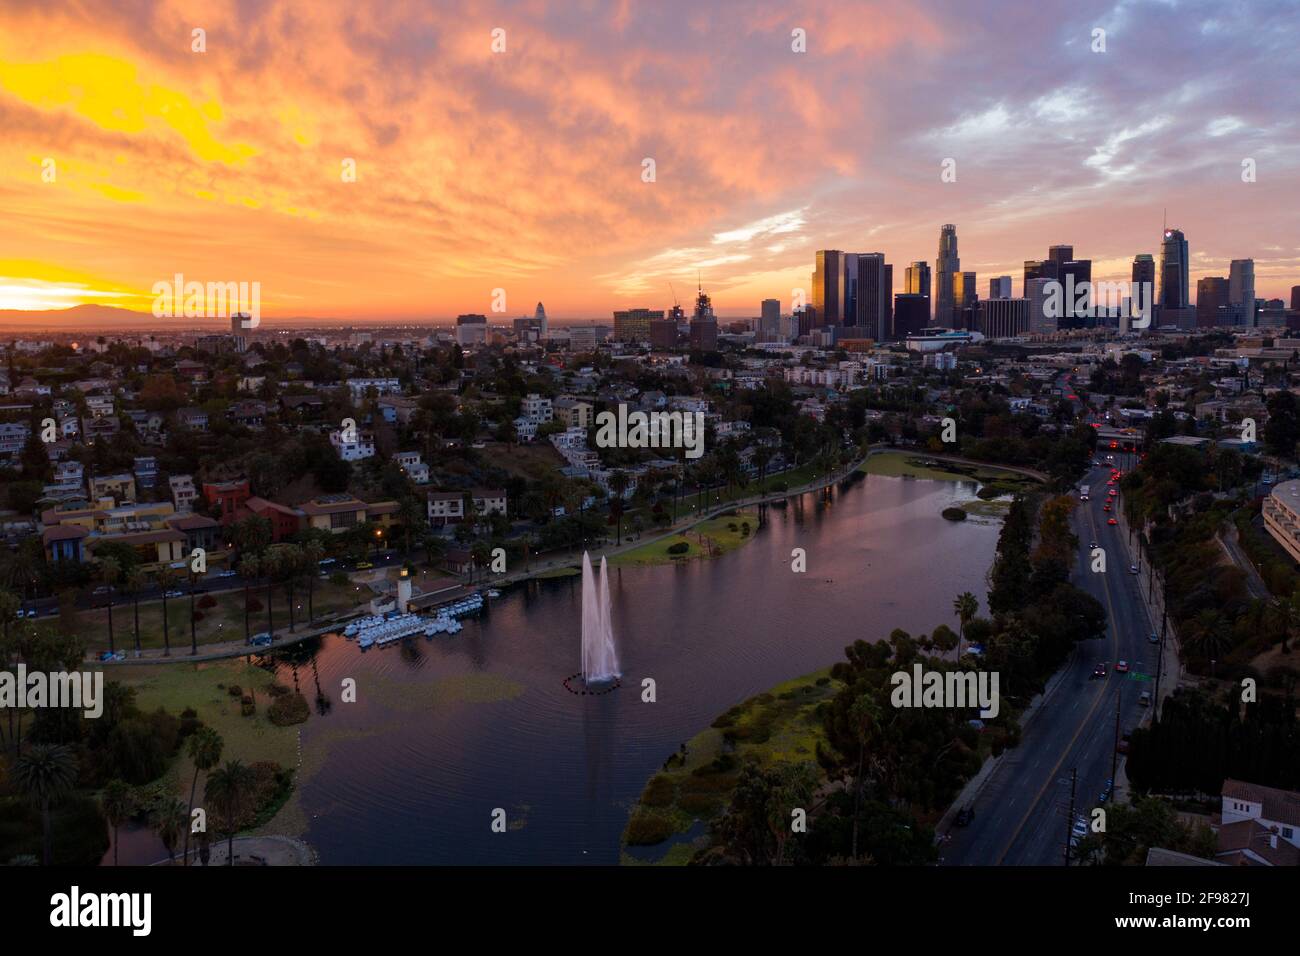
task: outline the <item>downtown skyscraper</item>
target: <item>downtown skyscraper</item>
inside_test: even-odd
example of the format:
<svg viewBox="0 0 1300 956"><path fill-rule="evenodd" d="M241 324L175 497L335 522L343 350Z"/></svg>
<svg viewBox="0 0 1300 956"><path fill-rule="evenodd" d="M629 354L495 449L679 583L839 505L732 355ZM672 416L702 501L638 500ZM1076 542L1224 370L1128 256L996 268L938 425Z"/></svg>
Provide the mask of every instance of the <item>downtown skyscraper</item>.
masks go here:
<svg viewBox="0 0 1300 956"><path fill-rule="evenodd" d="M935 272L934 319L936 324L943 327L956 328L954 288L954 276L961 271L955 224L946 224L942 226Z"/></svg>
<svg viewBox="0 0 1300 956"><path fill-rule="evenodd" d="M843 305L845 293L844 254L839 250L821 250L816 253L815 268L812 278L812 304L815 314L816 326L841 325L843 320Z"/></svg>
<svg viewBox="0 0 1300 956"><path fill-rule="evenodd" d="M1160 286L1158 302L1161 308L1171 310L1188 308L1190 304L1189 291L1189 277L1188 244L1182 232L1177 229L1166 229L1163 234L1160 264Z"/></svg>
<svg viewBox="0 0 1300 956"><path fill-rule="evenodd" d="M852 324L856 325L858 335L880 342L893 338L893 314L892 265L886 263L884 253L863 253L856 256L857 275L856 284L856 313Z"/></svg>

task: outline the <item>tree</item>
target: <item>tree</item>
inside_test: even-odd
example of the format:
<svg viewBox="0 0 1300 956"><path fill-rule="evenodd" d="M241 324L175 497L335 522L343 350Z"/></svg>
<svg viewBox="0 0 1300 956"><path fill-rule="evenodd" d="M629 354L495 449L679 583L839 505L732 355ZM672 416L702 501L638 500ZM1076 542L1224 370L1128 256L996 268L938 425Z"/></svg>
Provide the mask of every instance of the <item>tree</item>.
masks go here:
<svg viewBox="0 0 1300 956"><path fill-rule="evenodd" d="M189 821L185 805L175 798L170 798L157 808L152 817L153 828L169 854L169 862L174 862L174 851L180 839L182 832L188 833Z"/></svg>
<svg viewBox="0 0 1300 956"><path fill-rule="evenodd" d="M205 799L221 829L228 838L228 854L227 865L233 866L233 838L246 812L251 809L255 782L253 772L239 760L232 760L209 774L205 786Z"/></svg>
<svg viewBox="0 0 1300 956"><path fill-rule="evenodd" d="M110 654L115 653L115 648L113 624L113 590L121 575L121 564L117 559L111 556L106 556L99 559L99 575L104 584L108 588L107 605L109 648Z"/></svg>
<svg viewBox="0 0 1300 956"><path fill-rule="evenodd" d="M128 819L135 809L132 793L130 786L120 779L114 779L106 785L101 798L101 805L105 816L112 830L113 840L114 866L119 866L118 852L120 846L118 837L120 825Z"/></svg>
<svg viewBox="0 0 1300 956"><path fill-rule="evenodd" d="M139 595L145 584L146 579L142 570L137 567L129 570L126 575L125 586L133 601L134 643L137 658L141 652L140 630L139 623Z"/></svg>
<svg viewBox="0 0 1300 956"><path fill-rule="evenodd" d="M315 620L314 609L314 583L319 563L324 556L325 550L323 545L318 538L312 537L302 547L303 558L307 568L308 576L308 611L309 623Z"/></svg>
<svg viewBox="0 0 1300 956"><path fill-rule="evenodd" d="M959 625L957 658L960 659L962 642L966 625L971 621L978 612L979 604L974 594L970 592L963 592L954 600L953 607L954 612L959 618Z"/></svg>
<svg viewBox="0 0 1300 956"><path fill-rule="evenodd" d="M155 572L155 580L162 594L162 616L164 640L164 656L170 656L168 608L168 594L175 580L174 572L168 567L164 565Z"/></svg>
<svg viewBox="0 0 1300 956"><path fill-rule="evenodd" d="M188 807L186 813L184 856L185 865L189 866L189 848L191 823L198 776L201 770L206 773L219 763L223 748L223 740L216 731L208 727L201 727L187 740L187 753L194 765L194 771Z"/></svg>
<svg viewBox="0 0 1300 956"><path fill-rule="evenodd" d="M197 655L195 594L198 580L198 576L191 565L188 575L189 579L189 612L192 650L191 651L192 657Z"/></svg>
<svg viewBox="0 0 1300 956"><path fill-rule="evenodd" d="M77 761L73 750L66 745L34 744L18 756L13 769L13 777L19 791L40 809L43 833L43 861L46 866L52 865L51 806L73 790L77 777Z"/></svg>
<svg viewBox="0 0 1300 956"><path fill-rule="evenodd" d="M281 569L282 557L269 547L260 559L261 570L265 580L266 590L267 632L270 636L274 634L272 603L273 584Z"/></svg>
<svg viewBox="0 0 1300 956"><path fill-rule="evenodd" d="M249 591L252 581L258 577L261 567L259 559L251 553L242 558L239 563L239 573L243 582L245 603L244 612L246 644L251 640L250 621L250 598Z"/></svg>

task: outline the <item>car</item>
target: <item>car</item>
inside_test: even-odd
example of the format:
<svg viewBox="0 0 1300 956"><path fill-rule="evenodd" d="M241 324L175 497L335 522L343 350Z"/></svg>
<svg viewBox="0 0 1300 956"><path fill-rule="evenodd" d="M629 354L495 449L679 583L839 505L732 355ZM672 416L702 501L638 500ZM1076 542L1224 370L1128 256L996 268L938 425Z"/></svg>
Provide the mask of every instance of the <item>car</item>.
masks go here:
<svg viewBox="0 0 1300 956"><path fill-rule="evenodd" d="M318 567L326 567L332 565L336 563L336 558L326 558L318 561Z"/></svg>
<svg viewBox="0 0 1300 956"><path fill-rule="evenodd" d="M1150 692L1145 691L1140 694L1138 704L1143 707L1148 707L1151 703L1151 697Z"/></svg>
<svg viewBox="0 0 1300 956"><path fill-rule="evenodd" d="M373 563L366 561L361 561L356 564L355 568L359 570L370 569L374 567Z"/></svg>
<svg viewBox="0 0 1300 956"><path fill-rule="evenodd" d="M1112 511L1111 505L1108 502L1103 508L1103 512L1108 513Z"/></svg>
<svg viewBox="0 0 1300 956"><path fill-rule="evenodd" d="M1103 679L1107 677L1107 664L1103 662L1096 665L1090 679Z"/></svg>
<svg viewBox="0 0 1300 956"><path fill-rule="evenodd" d="M1140 573L1139 568L1136 564L1132 564L1129 569L1130 573L1135 575Z"/></svg>
<svg viewBox="0 0 1300 956"><path fill-rule="evenodd" d="M238 572L234 569L227 569L217 573L216 577L221 578L231 578L237 576Z"/></svg>
<svg viewBox="0 0 1300 956"><path fill-rule="evenodd" d="M1114 456L1110 454L1105 455L1105 460L1110 461L1114 461Z"/></svg>
<svg viewBox="0 0 1300 956"><path fill-rule="evenodd" d="M1154 644L1160 643L1160 639L1158 635L1155 631L1150 631L1148 638L1148 642Z"/></svg>
<svg viewBox="0 0 1300 956"><path fill-rule="evenodd" d="M1107 494L1110 498L1117 497L1118 493L1116 489L1110 489Z"/></svg>
<svg viewBox="0 0 1300 956"><path fill-rule="evenodd" d="M102 585L95 588L92 593L95 595L98 595L108 593L110 589L108 585Z"/></svg>
<svg viewBox="0 0 1300 956"><path fill-rule="evenodd" d="M969 806L961 808L958 813L954 821L956 826L964 827L969 825L973 820L975 816L973 808Z"/></svg>
<svg viewBox="0 0 1300 956"><path fill-rule="evenodd" d="M273 640L272 635L266 632L261 632L252 636L249 640L249 644L255 646L267 646L271 644Z"/></svg>
<svg viewBox="0 0 1300 956"><path fill-rule="evenodd" d="M1098 546L1097 542L1094 541L1089 544L1089 550L1097 550Z"/></svg>
<svg viewBox="0 0 1300 956"><path fill-rule="evenodd" d="M1118 673L1127 673L1129 670L1129 666L1128 662L1124 660L1119 660L1115 666L1115 671Z"/></svg>
<svg viewBox="0 0 1300 956"><path fill-rule="evenodd" d="M174 589L165 592L164 596L169 599L179 598L184 597L184 592Z"/></svg>
<svg viewBox="0 0 1300 956"><path fill-rule="evenodd" d="M1114 517L1108 518L1108 525L1113 526L1117 526L1117 521Z"/></svg>

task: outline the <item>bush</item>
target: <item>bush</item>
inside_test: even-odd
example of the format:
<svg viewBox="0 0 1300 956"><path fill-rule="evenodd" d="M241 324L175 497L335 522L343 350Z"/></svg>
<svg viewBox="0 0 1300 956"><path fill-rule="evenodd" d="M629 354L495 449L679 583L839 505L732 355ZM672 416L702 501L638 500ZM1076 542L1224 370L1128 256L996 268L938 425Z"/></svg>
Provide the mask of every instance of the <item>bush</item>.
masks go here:
<svg viewBox="0 0 1300 956"><path fill-rule="evenodd" d="M672 804L675 794L675 786L670 777L660 774L652 778L641 797L642 805L653 807L666 807Z"/></svg>
<svg viewBox="0 0 1300 956"><path fill-rule="evenodd" d="M655 845L662 842L673 834L674 830L670 822L664 818L656 814L638 812L630 819L626 833L626 841L628 845L637 846Z"/></svg>
<svg viewBox="0 0 1300 956"><path fill-rule="evenodd" d="M277 726L288 726L306 721L311 710L305 698L297 692L278 697L268 708L268 719Z"/></svg>
<svg viewBox="0 0 1300 956"><path fill-rule="evenodd" d="M710 795L699 793L691 793L683 796L678 802L678 807L685 812L697 816L707 818L714 816L721 808L722 804L720 800Z"/></svg>
<svg viewBox="0 0 1300 956"><path fill-rule="evenodd" d="M255 712L255 705L252 695L244 695L241 700L241 716L252 716Z"/></svg>
<svg viewBox="0 0 1300 956"><path fill-rule="evenodd" d="M247 610L251 613L257 613L264 610L264 606L256 596L250 594L247 605Z"/></svg>
<svg viewBox="0 0 1300 956"><path fill-rule="evenodd" d="M231 685L228 690L228 693L233 697L243 697L241 686L237 685Z"/></svg>
<svg viewBox="0 0 1300 956"><path fill-rule="evenodd" d="M677 555L686 554L689 550L689 543L684 541L672 544L667 549L667 553L671 555Z"/></svg>
<svg viewBox="0 0 1300 956"><path fill-rule="evenodd" d="M207 610L216 606L218 601L209 594L204 594L197 602L197 607L204 610Z"/></svg>
<svg viewBox="0 0 1300 956"><path fill-rule="evenodd" d="M951 521L964 521L967 517L967 513L964 509L957 507L948 507L943 509L941 513L944 518Z"/></svg>
<svg viewBox="0 0 1300 956"><path fill-rule="evenodd" d="M267 692L271 697L276 698L282 697L290 693L290 689L285 686L274 682L267 688Z"/></svg>

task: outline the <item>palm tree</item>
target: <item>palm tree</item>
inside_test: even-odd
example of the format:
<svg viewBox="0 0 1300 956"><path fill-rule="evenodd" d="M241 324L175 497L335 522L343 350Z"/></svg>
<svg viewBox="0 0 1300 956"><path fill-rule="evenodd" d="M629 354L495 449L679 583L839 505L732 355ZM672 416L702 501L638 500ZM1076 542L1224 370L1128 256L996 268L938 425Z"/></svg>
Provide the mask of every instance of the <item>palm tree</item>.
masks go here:
<svg viewBox="0 0 1300 956"><path fill-rule="evenodd" d="M427 563L431 568L436 567L438 563L445 554L447 545L445 539L430 529L423 533L421 541L422 546L426 552Z"/></svg>
<svg viewBox="0 0 1300 956"><path fill-rule="evenodd" d="M119 834L120 825L127 820L134 811L134 802L131 789L125 782L119 779L114 779L107 784L101 797L101 804L105 817L112 828L113 838L114 866L118 866Z"/></svg>
<svg viewBox="0 0 1300 956"><path fill-rule="evenodd" d="M766 445L760 445L755 449L754 456L754 460L759 472L760 484L759 495L761 497L765 490L765 480L767 467L774 456L774 450L770 447Z"/></svg>
<svg viewBox="0 0 1300 956"><path fill-rule="evenodd" d="M965 626L971 621L978 612L979 604L974 594L970 592L963 592L953 602L954 613L959 617L959 640L956 657L960 659Z"/></svg>
<svg viewBox="0 0 1300 956"><path fill-rule="evenodd" d="M139 594L145 583L144 573L137 567L133 567L126 573L125 587L132 596L133 602L134 632L134 641L136 656L140 655L141 649L139 619Z"/></svg>
<svg viewBox="0 0 1300 956"><path fill-rule="evenodd" d="M245 813L251 804L253 794L254 778L252 771L238 760L231 760L208 776L205 786L205 796L228 839L228 856L227 865L233 866L233 838Z"/></svg>
<svg viewBox="0 0 1300 956"><path fill-rule="evenodd" d="M51 805L73 790L77 777L77 762L73 749L64 745L36 744L31 746L17 758L13 768L13 778L20 792L40 808L43 832L43 861L46 866L52 865Z"/></svg>
<svg viewBox="0 0 1300 956"><path fill-rule="evenodd" d="M615 469L609 477L609 484L612 495L610 507L611 516L615 517L617 525L617 539L616 544L621 544L621 522L624 511L623 495L629 485L629 478L625 472Z"/></svg>
<svg viewBox="0 0 1300 956"><path fill-rule="evenodd" d="M184 853L185 866L189 864L189 842L193 809L199 771L208 772L219 763L223 747L223 741L219 733L208 727L201 727L190 736L187 743L187 753L194 765L194 772L188 807L186 813Z"/></svg>
<svg viewBox="0 0 1300 956"><path fill-rule="evenodd" d="M153 815L153 828L169 853L169 863L174 863L174 851L182 833L188 831L188 818L185 805L175 798L171 798L162 804Z"/></svg>
<svg viewBox="0 0 1300 956"><path fill-rule="evenodd" d="M260 563L266 586L267 633L273 635L272 591L275 578L280 572L282 560L278 552L268 548L261 557Z"/></svg>
<svg viewBox="0 0 1300 956"><path fill-rule="evenodd" d="M198 578L196 573L191 566L188 576L189 578L189 601L191 640L192 648L191 652L192 656L196 656L197 652L195 606L195 592Z"/></svg>
<svg viewBox="0 0 1300 956"><path fill-rule="evenodd" d="M155 574L155 579L162 593L162 612L164 639L164 656L170 656L168 609L167 604L169 591L174 581L175 576L169 567L163 566Z"/></svg>
<svg viewBox="0 0 1300 956"><path fill-rule="evenodd" d="M324 545L317 539L312 537L302 548L303 558L308 570L308 600L309 622L314 621L314 582L319 564L325 553Z"/></svg>
<svg viewBox="0 0 1300 956"><path fill-rule="evenodd" d="M261 569L259 560L253 553L243 556L239 564L239 572L244 584L245 609L244 613L246 637L246 643L251 639L249 601L249 590L251 582L258 577Z"/></svg>
<svg viewBox="0 0 1300 956"><path fill-rule="evenodd" d="M115 647L113 621L113 590L121 575L121 563L111 555L107 555L99 560L99 576L108 589L107 606L109 649L110 654L115 653Z"/></svg>

